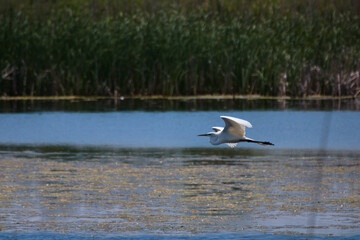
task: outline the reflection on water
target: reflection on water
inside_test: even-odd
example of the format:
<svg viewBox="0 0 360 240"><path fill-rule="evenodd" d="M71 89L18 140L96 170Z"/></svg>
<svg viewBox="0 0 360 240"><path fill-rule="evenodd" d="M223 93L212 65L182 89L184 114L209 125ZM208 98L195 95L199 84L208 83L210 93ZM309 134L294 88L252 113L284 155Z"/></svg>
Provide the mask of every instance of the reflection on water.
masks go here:
<svg viewBox="0 0 360 240"><path fill-rule="evenodd" d="M45 231L50 232L69 232L102 234L195 234L241 232L256 232L289 234L308 233L310 228L316 234L354 235L360 232L359 222L360 210L360 177L359 152L324 152L320 155L314 151L274 151L254 149L211 149L205 148L193 149L153 149L83 148L72 148L64 146L43 146L37 147L15 146L0 146L0 227L2 231L9 232ZM310 216L316 217L316 226L308 226ZM317 182L319 170L323 172L321 182ZM318 166L321 159L322 166Z"/></svg>
<svg viewBox="0 0 360 240"><path fill-rule="evenodd" d="M62 100L43 100L39 101L29 100L17 100L5 101L0 99L0 112L28 112L51 111L84 112L132 111L228 111L239 110L243 111L256 110L271 110L275 109L280 110L338 110L360 111L360 101L356 99L312 99L292 100L270 99L237 99L223 99L219 98L209 99L193 99L189 98L177 99L134 99L126 98L122 100L118 99L92 99Z"/></svg>

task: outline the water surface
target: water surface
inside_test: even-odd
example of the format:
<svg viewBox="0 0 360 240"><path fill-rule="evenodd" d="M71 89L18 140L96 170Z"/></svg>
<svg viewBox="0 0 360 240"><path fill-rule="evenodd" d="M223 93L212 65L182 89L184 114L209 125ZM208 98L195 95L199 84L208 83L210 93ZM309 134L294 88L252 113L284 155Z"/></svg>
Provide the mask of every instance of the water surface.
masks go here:
<svg viewBox="0 0 360 240"><path fill-rule="evenodd" d="M229 111L236 110L240 111L261 110L315 110L328 111L332 110L353 111L360 111L360 101L356 99L300 99L296 100L274 99L242 98L226 99L220 97L214 97L207 99L196 98L162 99L121 98L99 99L84 99L62 100L51 99L45 100L2 100L0 97L0 112L44 112L55 111L78 112L100 112L123 111Z"/></svg>
<svg viewBox="0 0 360 240"><path fill-rule="evenodd" d="M290 238L307 239L358 239L360 234L359 222L360 210L360 120L359 103L355 100L286 101L271 100L136 100L71 101L0 101L0 238L10 239L19 238L79 239L89 237L108 239L120 237L139 239L169 238L176 239L286 239ZM273 142L275 147L266 147L243 143L233 150L224 145L212 147L207 138L196 135L210 131L212 126L224 126L220 115L236 116L250 121L254 127L246 130L248 137Z"/></svg>
<svg viewBox="0 0 360 240"><path fill-rule="evenodd" d="M171 111L161 112L127 111L94 113L82 112L47 112L25 113L6 113L0 114L0 144L32 144L109 145L123 147L146 147L205 147L210 146L209 139L204 137L200 137L196 135L212 131L211 126L224 126L224 121L218 116L223 115L233 116L249 120L253 125L253 129L247 129L247 136L251 138L275 143L275 148L305 148L316 149L326 147L336 149L360 149L360 111L262 111ZM240 147L248 147L250 143L240 143Z"/></svg>
<svg viewBox="0 0 360 240"><path fill-rule="evenodd" d="M53 147L41 147L25 150L21 147L2 146L0 160L1 202L0 209L1 215L0 224L2 231L9 232L47 231L60 233L103 234L107 236L118 233L125 234L156 234L185 235L190 234L260 232L268 234L308 234L354 235L359 233L360 197L360 179L359 153L325 152L321 154L301 151L277 152L248 149L237 150L225 149L218 151L207 149L149 149L145 150Z"/></svg>

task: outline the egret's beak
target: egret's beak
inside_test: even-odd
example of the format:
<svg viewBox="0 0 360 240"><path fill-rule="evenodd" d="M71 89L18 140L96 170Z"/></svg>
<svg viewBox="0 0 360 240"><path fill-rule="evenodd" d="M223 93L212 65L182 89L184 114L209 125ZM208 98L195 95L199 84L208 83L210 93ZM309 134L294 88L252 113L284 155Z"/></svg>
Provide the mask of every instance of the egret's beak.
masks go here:
<svg viewBox="0 0 360 240"><path fill-rule="evenodd" d="M204 134L200 134L197 136L210 136L210 134L208 133Z"/></svg>

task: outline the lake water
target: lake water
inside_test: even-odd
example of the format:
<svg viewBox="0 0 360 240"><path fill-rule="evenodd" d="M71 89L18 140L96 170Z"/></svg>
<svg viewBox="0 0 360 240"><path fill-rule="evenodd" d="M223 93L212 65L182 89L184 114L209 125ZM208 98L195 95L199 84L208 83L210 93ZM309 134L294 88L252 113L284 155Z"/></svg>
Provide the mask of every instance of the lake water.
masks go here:
<svg viewBox="0 0 360 240"><path fill-rule="evenodd" d="M288 101L263 100L127 100L116 102L110 100L94 101L0 101L0 224L0 239L27 238L79 239L85 237L108 239L121 237L139 239L169 238L174 239L286 239L290 238L305 239L357 239L360 234L360 120L359 104L356 100ZM210 131L212 126L223 126L220 115L228 115L246 119L253 124L253 128L247 130L248 137L273 142L275 146L265 147L243 143L232 149L225 146L212 146L207 139L196 135Z"/></svg>

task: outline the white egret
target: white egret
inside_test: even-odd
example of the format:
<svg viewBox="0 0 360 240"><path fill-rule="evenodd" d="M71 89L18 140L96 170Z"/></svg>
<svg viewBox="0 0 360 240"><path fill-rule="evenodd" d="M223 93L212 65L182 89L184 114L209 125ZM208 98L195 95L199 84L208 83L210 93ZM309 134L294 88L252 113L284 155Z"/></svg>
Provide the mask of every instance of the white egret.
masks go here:
<svg viewBox="0 0 360 240"><path fill-rule="evenodd" d="M251 123L245 120L233 117L227 116L221 116L225 123L225 128L221 127L211 127L216 132L210 132L205 134L201 134L197 136L210 136L210 143L214 145L218 145L224 143L233 148L237 145L238 142L248 142L255 143L263 145L275 145L270 142L254 140L245 136L245 127L253 128L252 127Z"/></svg>

